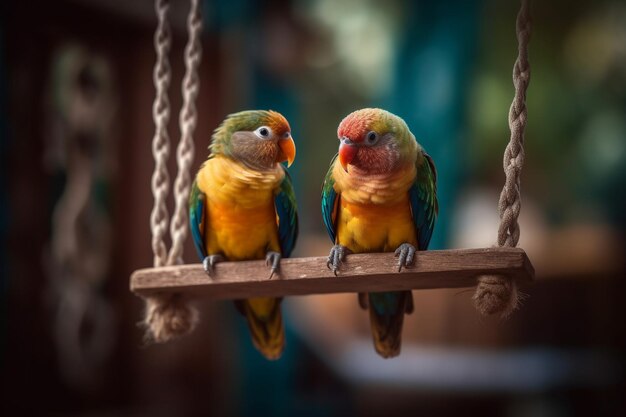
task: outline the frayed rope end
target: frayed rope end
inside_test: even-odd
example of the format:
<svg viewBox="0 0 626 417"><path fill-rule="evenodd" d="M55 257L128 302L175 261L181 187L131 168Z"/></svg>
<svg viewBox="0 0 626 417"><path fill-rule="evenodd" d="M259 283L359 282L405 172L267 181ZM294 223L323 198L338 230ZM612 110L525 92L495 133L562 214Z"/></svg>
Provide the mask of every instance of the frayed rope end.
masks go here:
<svg viewBox="0 0 626 417"><path fill-rule="evenodd" d="M479 313L485 316L490 316L497 315L502 319L506 319L519 307L520 303L524 296L518 289L517 284L514 279L499 275L486 275L478 277L478 284L473 297L474 304Z"/></svg>
<svg viewBox="0 0 626 417"><path fill-rule="evenodd" d="M146 299L146 307L144 320L140 324L145 330L144 341L146 344L157 343L164 343L179 338L192 332L198 323L199 319L199 314L197 309L189 304L181 295L169 295L167 296L153 296Z"/></svg>

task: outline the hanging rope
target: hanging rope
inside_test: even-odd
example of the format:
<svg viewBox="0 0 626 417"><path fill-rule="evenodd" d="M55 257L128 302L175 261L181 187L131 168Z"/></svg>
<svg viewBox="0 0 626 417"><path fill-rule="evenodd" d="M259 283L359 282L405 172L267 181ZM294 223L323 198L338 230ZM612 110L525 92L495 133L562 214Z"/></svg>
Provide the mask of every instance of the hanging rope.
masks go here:
<svg viewBox="0 0 626 417"><path fill-rule="evenodd" d="M164 266L167 261L167 250L163 239L167 230L169 218L166 203L166 199L169 192L169 174L167 168L167 162L170 152L170 141L167 129L170 117L170 105L168 97L168 91L171 79L171 70L168 57L171 46L171 34L168 21L169 1L165 0L155 0L155 7L158 23L154 38L154 44L157 55L153 76L156 94L153 106L153 118L155 126L155 131L152 143L152 150L155 163L155 167L152 179L152 191L154 198L154 206L151 213L150 222L152 234L152 247L154 255L154 267Z"/></svg>
<svg viewBox="0 0 626 417"><path fill-rule="evenodd" d="M199 89L199 78L197 73L201 58L201 50L200 37L202 29L202 22L198 0L191 0L187 24L189 38L185 50L185 62L186 70L182 85L183 104L179 118L181 136L177 149L177 159L178 171L174 187L175 209L170 228L172 246L168 255L163 239L168 227L168 214L166 206L166 200L169 189L169 175L167 169L167 161L169 157L170 145L167 129L170 115L170 107L167 93L171 78L171 70L168 59L171 43L171 35L168 22L169 0L155 0L155 6L158 22L154 42L157 58L154 70L154 82L156 93L153 109L155 132L153 140L153 153L155 161L155 168L152 180L152 189L154 197L154 206L151 217L152 243L155 267L182 263L183 246L187 233L187 201L191 180L189 172L194 156L193 133L197 123L197 115L195 102ZM147 328L146 339L157 342L165 342L191 332L198 322L198 312L180 295L158 295L146 299L146 310L143 325Z"/></svg>
<svg viewBox="0 0 626 417"><path fill-rule="evenodd" d="M528 59L528 45L531 33L531 24L529 12L529 0L522 0L516 23L516 31L518 43L518 56L513 67L513 81L515 89L515 94L509 113L510 140L504 152L503 165L506 178L499 200L499 207L500 223L497 240L498 246L517 247L520 235L520 230L518 222L521 206L521 173L524 161L524 136L527 120L526 93L530 79L530 65ZM493 275L479 277L476 291L473 298L477 309L484 315L498 314L502 317L506 317L515 310L518 305L520 296L515 281L503 276Z"/></svg>
<svg viewBox="0 0 626 417"><path fill-rule="evenodd" d="M196 127L197 115L195 103L199 90L199 78L197 73L202 53L200 39L202 28L202 22L198 4L198 0L191 0L191 7L187 22L189 37L185 50L185 62L186 70L182 85L183 104L179 117L179 123L181 130L181 137L177 150L177 157L178 171L174 186L175 202L175 210L170 229L172 244L168 258L168 264L182 263L183 244L187 236L188 229L187 220L187 205L191 181L190 170L194 157L194 150L193 133Z"/></svg>
<svg viewBox="0 0 626 417"><path fill-rule="evenodd" d="M44 162L52 175L64 174L65 180L62 194L56 202L52 216L50 248L44 259L45 270L50 281L46 299L54 307L50 317L53 340L62 377L75 389L87 391L98 384L103 368L111 361L116 337L115 316L111 301L102 290L109 276L112 230L108 204L101 191L112 179L115 170L112 161L116 139L113 131L116 109L116 89L112 79L111 66L106 58L90 51L85 47L71 43L63 46L55 56L50 86L50 96L54 97L46 108L49 113L49 127Z"/></svg>

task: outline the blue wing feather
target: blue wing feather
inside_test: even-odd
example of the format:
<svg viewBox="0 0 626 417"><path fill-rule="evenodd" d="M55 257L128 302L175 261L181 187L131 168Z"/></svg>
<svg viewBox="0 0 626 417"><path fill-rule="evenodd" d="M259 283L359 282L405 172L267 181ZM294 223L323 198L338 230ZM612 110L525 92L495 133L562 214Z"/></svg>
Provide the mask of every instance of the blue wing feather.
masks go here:
<svg viewBox="0 0 626 417"><path fill-rule="evenodd" d="M334 188L335 181L332 175L332 171L338 155L335 155L331 162L330 167L327 173L322 189L322 198L321 203L323 220L327 231L334 245L336 241L336 220L337 208L340 196L336 192Z"/></svg>
<svg viewBox="0 0 626 417"><path fill-rule="evenodd" d="M295 246L299 230L296 199L291 178L285 169L285 177L281 183L279 191L275 198L275 207L278 219L278 227L279 241L281 249L281 253L283 257L289 257Z"/></svg>
<svg viewBox="0 0 626 417"><path fill-rule="evenodd" d="M191 232L195 248L201 261L207 256L204 240L205 220L205 204L206 198L205 194L200 191L197 185L196 181L194 181L191 189L189 201L189 219Z"/></svg>
<svg viewBox="0 0 626 417"><path fill-rule="evenodd" d="M438 202L436 194L436 185L437 177L435 165L431 157L422 151L423 158L417 166L417 172L415 181L409 191L409 196L414 223L416 228L418 239L418 250L425 250L427 249L432 236L438 212Z"/></svg>

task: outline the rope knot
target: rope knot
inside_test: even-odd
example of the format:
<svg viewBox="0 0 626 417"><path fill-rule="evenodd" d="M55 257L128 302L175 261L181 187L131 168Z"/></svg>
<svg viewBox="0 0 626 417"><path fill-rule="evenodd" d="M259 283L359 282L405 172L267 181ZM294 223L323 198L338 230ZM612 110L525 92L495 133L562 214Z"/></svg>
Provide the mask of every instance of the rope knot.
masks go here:
<svg viewBox="0 0 626 417"><path fill-rule="evenodd" d="M200 36L202 28L202 21L199 8L199 0L192 0L187 23L189 37L185 52L185 63L186 71L182 84L183 106L179 115L179 121L181 136L177 149L177 162L178 170L174 186L175 209L171 223L168 214L166 201L170 186L170 178L167 165L170 153L170 140L167 130L170 117L170 102L167 94L171 79L171 68L168 57L172 42L171 33L168 21L169 7L169 0L155 0L155 7L158 23L153 40L157 56L153 74L153 80L156 90L153 106L153 116L155 127L152 148L155 164L155 168L152 178L152 190L154 197L154 205L150 219L155 267L182 263L183 243L187 236L187 200L191 183L189 172L194 156L193 133L195 129L197 114L195 106L195 100L199 91L198 67L201 60L201 49ZM191 332L198 321L198 312L181 297L175 296L156 296L146 299L146 310L143 323L146 330L146 339L159 343L171 340ZM164 240L169 225L172 245L168 253Z"/></svg>
<svg viewBox="0 0 626 417"><path fill-rule="evenodd" d="M510 139L503 156L503 167L505 174L505 183L500 195L498 207L500 218L497 240L498 246L517 247L520 235L518 220L521 209L521 172L524 162L525 155L524 148L524 134L527 121L526 92L530 78L530 65L528 61L528 45L531 33L528 0L522 0L516 23L516 31L518 43L518 55L513 68L513 82L515 89L515 94L509 110L509 119ZM484 315L493 315L498 314L504 318L511 314L518 306L520 299L520 295L517 289L517 284L513 279L500 275L479 276L477 286L473 299L477 310Z"/></svg>
<svg viewBox="0 0 626 417"><path fill-rule="evenodd" d="M483 315L487 316L498 315L502 318L508 317L518 306L520 298L515 280L501 275L486 275L478 278L478 284L473 299L476 309Z"/></svg>
<svg viewBox="0 0 626 417"><path fill-rule="evenodd" d="M193 331L199 321L197 309L191 306L179 295L172 296L155 296L146 299L146 309L145 318L143 324L148 330L145 336L145 341L150 342L163 343L188 334Z"/></svg>

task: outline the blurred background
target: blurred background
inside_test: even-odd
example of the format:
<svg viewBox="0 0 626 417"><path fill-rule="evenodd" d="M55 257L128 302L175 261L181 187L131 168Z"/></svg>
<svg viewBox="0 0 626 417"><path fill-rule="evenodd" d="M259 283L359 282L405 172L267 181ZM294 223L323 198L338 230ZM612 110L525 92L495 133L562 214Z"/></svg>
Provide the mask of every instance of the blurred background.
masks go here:
<svg viewBox="0 0 626 417"><path fill-rule="evenodd" d="M288 345L281 361L267 362L252 348L244 321L229 303L201 303L201 323L192 335L170 344L145 346L139 326L144 304L128 290L131 271L152 265L149 223L153 161L151 153L155 14L150 0L60 0L52 2L5 1L0 6L0 410L2 415L129 416L273 415L278 416L476 415L485 416L614 416L626 413L624 373L626 340L625 264L626 214L626 3L615 0L534 2L527 140L520 242L537 270L536 282L522 290L528 295L521 308L508 321L479 317L471 302L472 289L415 291L415 313L405 321L402 356L386 361L376 356L370 341L368 319L353 294L289 298L284 304ZM508 139L507 113L513 96L511 73L517 52L514 26L518 1L319 0L224 1L206 0L203 5L204 25L194 173L207 154L211 132L229 112L267 107L281 112L290 120L299 155L292 169L300 210L301 236L295 256L326 255L331 245L323 227L319 208L321 182L337 146L335 129L345 114L365 106L381 106L403 117L437 163L441 212L430 249L492 246L496 240L498 195L503 184L502 154ZM170 134L176 144L188 3L172 1L173 42ZM185 261L198 262L189 241Z"/></svg>

